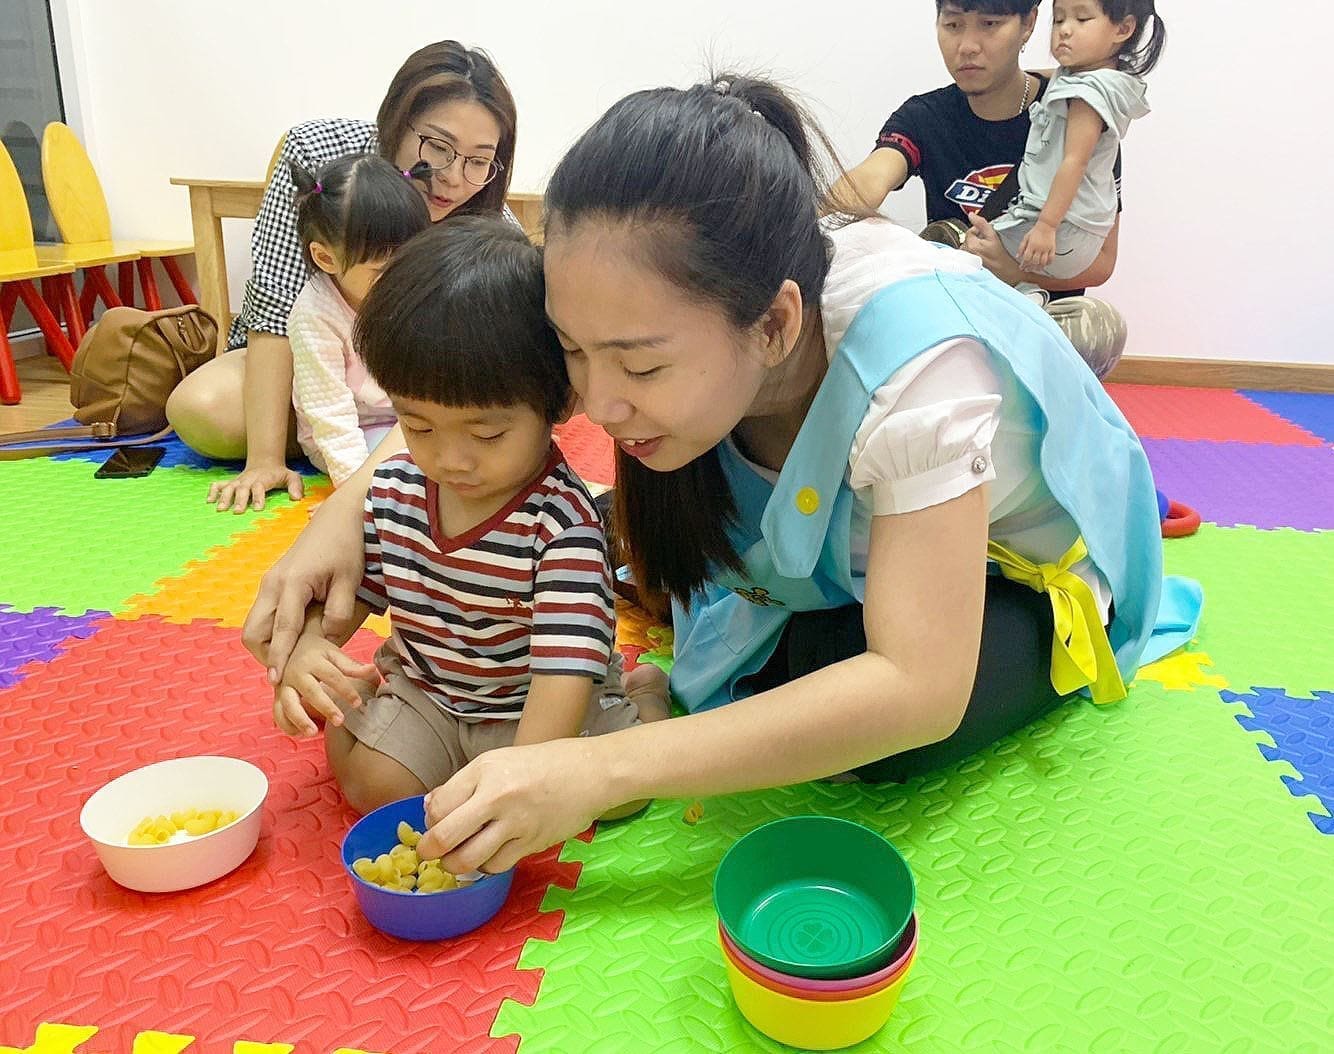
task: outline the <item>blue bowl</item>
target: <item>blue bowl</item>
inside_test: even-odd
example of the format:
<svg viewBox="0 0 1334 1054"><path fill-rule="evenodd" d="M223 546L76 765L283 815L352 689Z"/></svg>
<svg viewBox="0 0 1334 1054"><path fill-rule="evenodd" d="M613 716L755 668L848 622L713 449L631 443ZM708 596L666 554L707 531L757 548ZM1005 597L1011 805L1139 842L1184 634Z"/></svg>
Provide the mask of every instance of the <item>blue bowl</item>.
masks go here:
<svg viewBox="0 0 1334 1054"><path fill-rule="evenodd" d="M374 858L398 843L397 826L403 820L419 831L425 828L424 797L414 796L381 807L366 815L349 830L342 844L342 861L361 909L370 924L388 935L409 940L437 940L467 933L489 921L503 906L512 884L513 869L500 874L485 876L469 886L435 893L404 892L382 888L365 881L352 870L352 861L364 857Z"/></svg>

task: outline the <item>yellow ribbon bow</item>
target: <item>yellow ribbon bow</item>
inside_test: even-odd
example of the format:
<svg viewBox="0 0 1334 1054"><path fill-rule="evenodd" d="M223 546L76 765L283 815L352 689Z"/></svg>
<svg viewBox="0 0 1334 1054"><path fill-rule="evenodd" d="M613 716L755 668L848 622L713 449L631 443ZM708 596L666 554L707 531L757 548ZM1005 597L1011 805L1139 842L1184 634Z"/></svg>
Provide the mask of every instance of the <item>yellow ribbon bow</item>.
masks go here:
<svg viewBox="0 0 1334 1054"><path fill-rule="evenodd" d="M1092 588L1069 568L1089 556L1087 546L1081 536L1056 563L1036 564L993 541L988 543L988 556L998 564L1003 576L1049 595L1054 619L1054 626L1051 680L1054 687L1062 696L1089 687L1094 703L1105 704L1125 698L1127 694Z"/></svg>

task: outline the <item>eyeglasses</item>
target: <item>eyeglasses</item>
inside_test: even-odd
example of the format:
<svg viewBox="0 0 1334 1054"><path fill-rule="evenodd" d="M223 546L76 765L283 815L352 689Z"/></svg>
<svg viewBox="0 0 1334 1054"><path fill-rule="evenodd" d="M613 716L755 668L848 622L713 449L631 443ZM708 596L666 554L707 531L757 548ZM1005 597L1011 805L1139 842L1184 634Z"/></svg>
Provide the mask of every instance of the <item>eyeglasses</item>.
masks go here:
<svg viewBox="0 0 1334 1054"><path fill-rule="evenodd" d="M414 128L410 129L419 139L419 160L425 162L435 174L442 174L452 167L459 158L463 159L462 172L463 178L470 184L480 187L487 185L505 168L498 160L483 156L463 156L447 141L420 133Z"/></svg>

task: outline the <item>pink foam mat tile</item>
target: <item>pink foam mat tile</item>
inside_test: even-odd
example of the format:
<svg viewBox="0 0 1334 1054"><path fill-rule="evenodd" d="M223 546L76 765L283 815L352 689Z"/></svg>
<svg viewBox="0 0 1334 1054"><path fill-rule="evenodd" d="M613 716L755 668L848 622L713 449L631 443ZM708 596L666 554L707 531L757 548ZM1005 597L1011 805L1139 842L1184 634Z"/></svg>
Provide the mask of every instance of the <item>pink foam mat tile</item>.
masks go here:
<svg viewBox="0 0 1334 1054"><path fill-rule="evenodd" d="M1109 384L1107 390L1141 438L1229 441L1307 446L1323 445L1319 437L1231 390L1137 385Z"/></svg>

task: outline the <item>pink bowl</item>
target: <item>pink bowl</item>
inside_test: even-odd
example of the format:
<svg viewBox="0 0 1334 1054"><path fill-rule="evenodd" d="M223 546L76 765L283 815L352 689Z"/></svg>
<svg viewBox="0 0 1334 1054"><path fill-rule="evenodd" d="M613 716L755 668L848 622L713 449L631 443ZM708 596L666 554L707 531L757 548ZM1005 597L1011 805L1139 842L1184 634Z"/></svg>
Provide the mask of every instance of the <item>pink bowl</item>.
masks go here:
<svg viewBox="0 0 1334 1054"><path fill-rule="evenodd" d="M893 954L891 962L877 972L850 979L812 979L781 973L759 963L741 950L723 925L719 922L719 934L725 955L740 969L762 985L778 992L800 998L820 1000L841 1000L869 995L893 983L910 964L915 955L918 941L918 926L914 912Z"/></svg>
<svg viewBox="0 0 1334 1054"><path fill-rule="evenodd" d="M726 964L755 985L778 996L810 1003L842 1003L875 996L896 986L902 984L916 959L915 952L902 964L899 970L884 981L863 988L841 991L817 991L795 988L789 984L761 977L735 958L727 945L722 945L722 953Z"/></svg>

